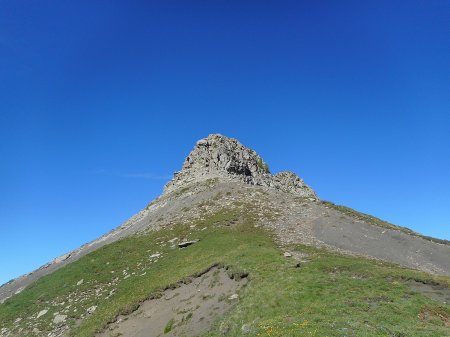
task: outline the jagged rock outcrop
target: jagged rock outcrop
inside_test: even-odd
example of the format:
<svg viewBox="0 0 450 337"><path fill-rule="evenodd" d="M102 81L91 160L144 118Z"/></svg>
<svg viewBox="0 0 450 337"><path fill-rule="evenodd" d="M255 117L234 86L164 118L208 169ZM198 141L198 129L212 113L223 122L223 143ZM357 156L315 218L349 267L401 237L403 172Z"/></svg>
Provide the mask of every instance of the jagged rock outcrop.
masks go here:
<svg viewBox="0 0 450 337"><path fill-rule="evenodd" d="M211 178L218 178L238 180L251 185L256 185L274 188L300 196L305 197L317 198L315 192L308 186L295 173L289 172L283 172L273 175L270 172L268 166L264 161L255 151L244 146L236 139L230 138L217 134L213 134L205 138L198 141L195 147L187 157L180 172L175 172L174 177L165 187L164 193L167 193L191 183L199 182Z"/></svg>

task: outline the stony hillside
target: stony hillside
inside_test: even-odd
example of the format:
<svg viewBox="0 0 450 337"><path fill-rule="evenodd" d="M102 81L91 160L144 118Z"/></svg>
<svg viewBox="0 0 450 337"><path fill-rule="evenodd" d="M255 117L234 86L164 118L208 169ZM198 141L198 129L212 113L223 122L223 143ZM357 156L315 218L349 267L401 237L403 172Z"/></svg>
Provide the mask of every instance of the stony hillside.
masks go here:
<svg viewBox="0 0 450 337"><path fill-rule="evenodd" d="M450 247L448 242L422 236L406 228L398 227L371 216L321 200L298 176L290 172L271 174L268 166L258 154L235 140L219 135L211 135L199 141L159 197L121 226L100 238L54 260L37 270L0 287L0 337L33 336L220 336L449 336L450 319L449 302Z"/></svg>

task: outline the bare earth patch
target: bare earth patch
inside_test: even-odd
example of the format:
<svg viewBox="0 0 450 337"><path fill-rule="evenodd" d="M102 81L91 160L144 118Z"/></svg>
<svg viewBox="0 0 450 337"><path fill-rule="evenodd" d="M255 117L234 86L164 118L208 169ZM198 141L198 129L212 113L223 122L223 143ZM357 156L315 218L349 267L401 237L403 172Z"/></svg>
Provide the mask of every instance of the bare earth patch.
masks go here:
<svg viewBox="0 0 450 337"><path fill-rule="evenodd" d="M430 284L421 282L414 280L408 280L406 283L411 289L444 304L450 304L450 290L447 286L439 284Z"/></svg>
<svg viewBox="0 0 450 337"><path fill-rule="evenodd" d="M106 330L95 337L114 337L118 336L137 337L180 336L196 336L208 330L217 318L226 312L239 301L238 291L248 282L246 277L239 279L230 277L225 268L213 267L204 274L196 278L190 284L182 284L178 288L165 290L160 298L147 300L132 314L125 316L119 316L116 322L111 324Z"/></svg>

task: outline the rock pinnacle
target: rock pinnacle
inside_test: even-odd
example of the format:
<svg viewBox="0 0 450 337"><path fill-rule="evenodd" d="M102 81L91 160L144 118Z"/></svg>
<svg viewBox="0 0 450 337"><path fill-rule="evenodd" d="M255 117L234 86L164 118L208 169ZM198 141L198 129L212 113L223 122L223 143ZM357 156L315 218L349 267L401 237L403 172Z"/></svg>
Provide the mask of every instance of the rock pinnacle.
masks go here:
<svg viewBox="0 0 450 337"><path fill-rule="evenodd" d="M181 171L174 173L174 177L165 187L165 193L184 186L188 184L202 181L211 178L238 180L247 184L273 188L292 193L299 196L306 197L317 198L315 192L300 178L294 173L285 171L274 175L270 173L268 165L255 151L244 146L238 140L218 134L212 134L207 137L198 141L193 149L184 161Z"/></svg>

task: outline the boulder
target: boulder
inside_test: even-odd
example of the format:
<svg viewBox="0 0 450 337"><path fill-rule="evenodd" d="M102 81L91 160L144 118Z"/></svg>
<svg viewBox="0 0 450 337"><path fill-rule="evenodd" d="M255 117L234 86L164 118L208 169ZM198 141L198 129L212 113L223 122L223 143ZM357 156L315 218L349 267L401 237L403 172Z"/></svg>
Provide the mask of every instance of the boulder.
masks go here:
<svg viewBox="0 0 450 337"><path fill-rule="evenodd" d="M67 317L67 315L56 314L53 320L54 325L55 324L59 324L65 322L65 321Z"/></svg>
<svg viewBox="0 0 450 337"><path fill-rule="evenodd" d="M192 240L190 241L185 241L178 243L178 247L180 248L184 248L189 246L198 242L200 240Z"/></svg>

